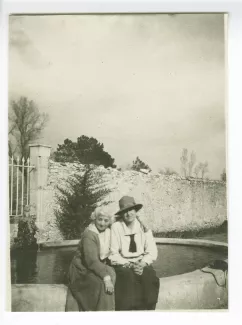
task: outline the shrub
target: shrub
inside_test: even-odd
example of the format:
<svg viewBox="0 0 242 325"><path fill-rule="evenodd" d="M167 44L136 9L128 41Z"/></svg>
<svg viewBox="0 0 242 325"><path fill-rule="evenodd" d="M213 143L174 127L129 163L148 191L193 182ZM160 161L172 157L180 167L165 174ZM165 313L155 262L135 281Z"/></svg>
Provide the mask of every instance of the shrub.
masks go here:
<svg viewBox="0 0 242 325"><path fill-rule="evenodd" d="M14 240L14 243L13 248L18 249L22 249L22 250L31 248L32 249L37 249L37 244L36 233L38 229L35 223L35 215L31 215L30 212L30 208L29 206L25 206L24 210L23 217L20 218L18 222L18 231L17 236Z"/></svg>

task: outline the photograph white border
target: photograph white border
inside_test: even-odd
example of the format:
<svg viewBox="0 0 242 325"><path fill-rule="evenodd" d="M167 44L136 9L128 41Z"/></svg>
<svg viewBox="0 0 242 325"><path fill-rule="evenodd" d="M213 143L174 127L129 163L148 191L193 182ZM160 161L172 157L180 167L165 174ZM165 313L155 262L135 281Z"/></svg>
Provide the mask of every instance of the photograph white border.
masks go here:
<svg viewBox="0 0 242 325"><path fill-rule="evenodd" d="M196 325L201 324L240 324L242 317L242 283L241 279L242 271L242 261L240 247L242 247L242 209L241 204L242 198L240 188L242 181L242 156L241 145L242 137L241 132L242 88L241 84L242 68L241 60L242 56L242 1L172 1L134 1L82 1L74 0L30 1L2 1L1 16L1 62L0 75L1 82L0 89L1 95L0 124L0 142L1 148L0 171L1 175L0 180L0 201L1 213L0 221L1 241L0 260L1 266L0 270L2 294L0 296L1 320L1 324L41 324L45 322L55 325L64 324L72 322L89 322L122 324L126 322L140 323L144 324L152 322L165 323L187 324L196 322ZM17 313L5 312L7 299L5 295L10 278L9 263L6 267L7 258L9 254L8 236L9 226L7 216L8 212L7 181L8 177L7 130L8 121L7 117L8 99L8 15L20 13L29 14L57 14L98 13L129 13L141 13L156 12L163 13L174 12L178 13L185 12L224 12L229 14L228 19L228 81L227 122L228 138L227 147L228 203L229 245L229 311L216 311L178 312L170 311L119 313L75 313Z"/></svg>

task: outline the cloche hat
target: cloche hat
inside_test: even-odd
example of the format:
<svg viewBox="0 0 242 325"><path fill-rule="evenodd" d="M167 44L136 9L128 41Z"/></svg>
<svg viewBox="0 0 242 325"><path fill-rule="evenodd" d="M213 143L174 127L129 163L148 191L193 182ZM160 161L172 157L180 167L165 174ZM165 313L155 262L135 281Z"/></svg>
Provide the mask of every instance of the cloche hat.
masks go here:
<svg viewBox="0 0 242 325"><path fill-rule="evenodd" d="M119 204L120 210L114 215L118 215L121 214L121 213L129 210L134 209L137 211L141 209L144 206L141 204L137 204L134 199L133 197L128 196L124 196L119 200Z"/></svg>

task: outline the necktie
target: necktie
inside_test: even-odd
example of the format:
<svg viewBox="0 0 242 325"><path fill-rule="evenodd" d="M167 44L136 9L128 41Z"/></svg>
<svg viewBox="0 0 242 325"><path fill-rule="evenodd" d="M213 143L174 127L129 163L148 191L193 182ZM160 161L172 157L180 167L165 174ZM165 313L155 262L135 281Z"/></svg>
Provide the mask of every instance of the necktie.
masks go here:
<svg viewBox="0 0 242 325"><path fill-rule="evenodd" d="M130 241L129 252L136 252L137 250L136 244L134 240L134 238L135 234L131 234L133 235L130 235Z"/></svg>

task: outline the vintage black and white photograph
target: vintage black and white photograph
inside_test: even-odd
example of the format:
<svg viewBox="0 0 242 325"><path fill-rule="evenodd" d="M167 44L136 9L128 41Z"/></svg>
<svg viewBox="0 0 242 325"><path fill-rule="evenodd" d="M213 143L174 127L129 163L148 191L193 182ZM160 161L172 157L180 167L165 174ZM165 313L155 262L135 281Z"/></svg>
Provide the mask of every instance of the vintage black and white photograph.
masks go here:
<svg viewBox="0 0 242 325"><path fill-rule="evenodd" d="M9 15L8 84L8 176L10 264L11 312L46 312L220 310L228 310L228 242L226 140L227 48L227 15L222 13L146 13L108 14Z"/></svg>

